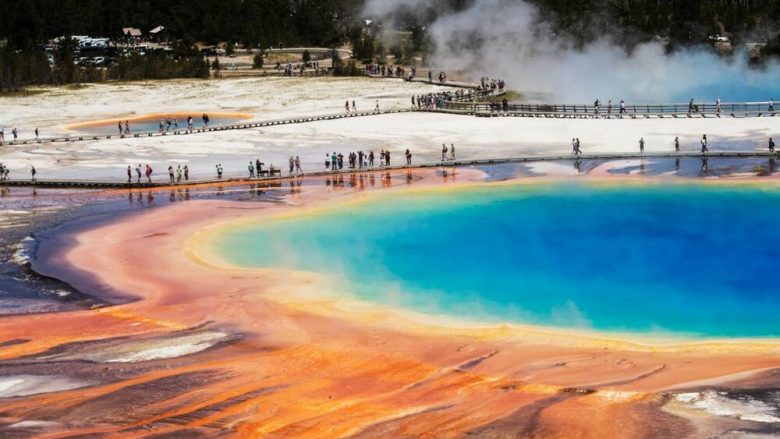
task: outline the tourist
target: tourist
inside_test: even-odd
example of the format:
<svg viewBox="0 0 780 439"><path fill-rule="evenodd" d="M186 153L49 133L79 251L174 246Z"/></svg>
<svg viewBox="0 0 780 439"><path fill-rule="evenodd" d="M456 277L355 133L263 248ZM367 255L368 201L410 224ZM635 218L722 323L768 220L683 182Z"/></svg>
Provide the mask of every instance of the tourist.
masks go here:
<svg viewBox="0 0 780 439"><path fill-rule="evenodd" d="M127 119L125 122L125 126L124 133L126 134L130 134L129 123Z"/></svg>
<svg viewBox="0 0 780 439"><path fill-rule="evenodd" d="M222 179L223 169L221 164L217 164L216 167L217 175L218 179Z"/></svg>
<svg viewBox="0 0 780 439"><path fill-rule="evenodd" d="M136 168L137 179L137 183L140 184L140 182L142 174L141 168L141 164L138 164Z"/></svg>
<svg viewBox="0 0 780 439"><path fill-rule="evenodd" d="M161 134L163 131L164 126L164 122L162 119L159 121L159 125L158 129Z"/></svg>
<svg viewBox="0 0 780 439"><path fill-rule="evenodd" d="M146 163L146 167L145 174L149 183L151 184L152 182L151 176L153 172L153 171L150 165Z"/></svg>
<svg viewBox="0 0 780 439"><path fill-rule="evenodd" d="M600 100L598 99L597 98L594 102L593 107L594 105L594 114L599 114L600 106Z"/></svg>
<svg viewBox="0 0 780 439"><path fill-rule="evenodd" d="M174 170L172 166L170 164L168 170L170 183L174 183Z"/></svg>
<svg viewBox="0 0 780 439"><path fill-rule="evenodd" d="M165 132L169 132L172 124L171 120L168 118L166 118L165 121L166 126L165 128Z"/></svg>
<svg viewBox="0 0 780 439"><path fill-rule="evenodd" d="M415 107L415 97L414 94L411 98L411 104L413 110Z"/></svg>
<svg viewBox="0 0 780 439"><path fill-rule="evenodd" d="M373 151L370 151L368 157L369 162L369 166L372 167L374 166L374 155Z"/></svg>
<svg viewBox="0 0 780 439"><path fill-rule="evenodd" d="M428 73L428 79L429 83L432 83L433 76L432 71L429 70Z"/></svg>
<svg viewBox="0 0 780 439"><path fill-rule="evenodd" d="M386 166L390 166L390 151L388 150L386 151L385 152L385 160Z"/></svg>
<svg viewBox="0 0 780 439"><path fill-rule="evenodd" d="M643 154L644 152L644 150L645 142L643 138L640 138L639 143L640 150L640 154Z"/></svg>
<svg viewBox="0 0 780 439"><path fill-rule="evenodd" d="M185 181L188 181L189 177L189 170L188 165L185 164L184 169L183 167L184 177Z"/></svg>
<svg viewBox="0 0 780 439"><path fill-rule="evenodd" d="M770 153L774 153L775 151L775 143L772 138L769 138L768 144Z"/></svg>
<svg viewBox="0 0 780 439"><path fill-rule="evenodd" d="M352 112L356 112L356 105L355 100L352 100Z"/></svg>
<svg viewBox="0 0 780 439"><path fill-rule="evenodd" d="M722 99L718 98L716 100L716 111L718 115L721 113L721 100Z"/></svg>
<svg viewBox="0 0 780 439"><path fill-rule="evenodd" d="M708 142L706 134L704 134L700 142L701 144L701 153L709 152L708 151Z"/></svg>
<svg viewBox="0 0 780 439"><path fill-rule="evenodd" d="M3 143L5 139L4 138L4 128L0 128L0 141L3 141Z"/></svg>
<svg viewBox="0 0 780 439"><path fill-rule="evenodd" d="M577 138L575 140L575 150L577 155L579 155L581 154L580 145L580 140L581 139Z"/></svg>
<svg viewBox="0 0 780 439"><path fill-rule="evenodd" d="M179 165L177 166L176 175L176 180L177 184L181 182L183 174L182 170L181 165Z"/></svg>
<svg viewBox="0 0 780 439"><path fill-rule="evenodd" d="M337 171L337 156L336 152L333 152L331 156L331 170L333 171Z"/></svg>
<svg viewBox="0 0 780 439"><path fill-rule="evenodd" d="M255 169L252 161L250 161L248 166L249 176L250 179L254 179L255 177Z"/></svg>
<svg viewBox="0 0 780 439"><path fill-rule="evenodd" d="M446 157L448 150L445 144L442 144L441 156L441 160L442 162L446 160Z"/></svg>
<svg viewBox="0 0 780 439"><path fill-rule="evenodd" d="M411 166L412 162L412 155L409 149L406 149L405 154L407 165L407 166Z"/></svg>
<svg viewBox="0 0 780 439"><path fill-rule="evenodd" d="M347 101L349 100L345 101L345 106L344 106L346 114L347 113L351 112L350 111L349 101Z"/></svg>
<svg viewBox="0 0 780 439"><path fill-rule="evenodd" d="M571 142L572 148L572 154L577 154L577 143L575 138L572 138Z"/></svg>
<svg viewBox="0 0 780 439"><path fill-rule="evenodd" d="M8 181L9 179L10 168L8 166L4 166L2 170L2 178L4 181Z"/></svg>
<svg viewBox="0 0 780 439"><path fill-rule="evenodd" d="M626 108L625 101L621 99L619 106L619 112L621 115L626 113Z"/></svg>
<svg viewBox="0 0 780 439"><path fill-rule="evenodd" d="M375 111L377 112L381 111L380 110L378 99L375 102Z"/></svg>
<svg viewBox="0 0 780 439"><path fill-rule="evenodd" d="M36 127L34 131L35 137L37 140L39 137L39 129Z"/></svg>
<svg viewBox="0 0 780 439"><path fill-rule="evenodd" d="M608 104L607 109L608 115L611 115L612 109L612 103L611 98L609 101L608 99Z"/></svg>
<svg viewBox="0 0 780 439"><path fill-rule="evenodd" d="M380 167L383 167L385 162L385 150L381 148L379 157Z"/></svg>
<svg viewBox="0 0 780 439"><path fill-rule="evenodd" d="M774 112L774 106L773 99L771 99L769 100L768 111L770 112Z"/></svg>
<svg viewBox="0 0 780 439"><path fill-rule="evenodd" d="M303 175L303 172L300 164L300 160L299 156L295 156L295 170L296 174Z"/></svg>
<svg viewBox="0 0 780 439"><path fill-rule="evenodd" d="M178 122L177 118L174 118L173 120L173 124L174 130L178 130Z"/></svg>
<svg viewBox="0 0 780 439"><path fill-rule="evenodd" d="M359 168L363 168L364 162L364 154L362 151L358 151L358 166Z"/></svg>
<svg viewBox="0 0 780 439"><path fill-rule="evenodd" d="M292 156L290 156L288 162L289 160L289 174L293 174L294 172L294 157Z"/></svg>
<svg viewBox="0 0 780 439"><path fill-rule="evenodd" d="M15 126L12 130L13 140L16 141L18 136L18 131L16 127Z"/></svg>
<svg viewBox="0 0 780 439"><path fill-rule="evenodd" d="M210 119L208 115L204 113L202 116L203 123L205 127L209 127L208 126Z"/></svg>
<svg viewBox="0 0 780 439"><path fill-rule="evenodd" d="M694 104L694 100L692 97L689 102L688 111L688 113L693 113L695 108Z"/></svg>
<svg viewBox="0 0 780 439"><path fill-rule="evenodd" d="M118 124L118 130L120 135L123 134L123 130L121 121L119 121Z"/></svg>
<svg viewBox="0 0 780 439"><path fill-rule="evenodd" d="M191 115L187 117L188 129L191 133L192 132L194 127L193 120L192 116Z"/></svg>
<svg viewBox="0 0 780 439"><path fill-rule="evenodd" d="M31 172L30 170L31 176L31 181L34 182L36 181L36 177L37 171L34 165L32 166L31 167Z"/></svg>
<svg viewBox="0 0 780 439"><path fill-rule="evenodd" d="M455 160L455 149L454 144L451 144L450 149L450 160Z"/></svg>
<svg viewBox="0 0 780 439"><path fill-rule="evenodd" d="M129 165L128 164L127 171L127 175L128 179L127 183L131 183L132 181L132 167Z"/></svg>
<svg viewBox="0 0 780 439"><path fill-rule="evenodd" d="M264 164L262 161L261 163L258 157L255 162L256 173L257 177L260 177L261 175L262 167Z"/></svg>
<svg viewBox="0 0 780 439"><path fill-rule="evenodd" d="M331 159L330 161L330 156L327 152L325 155L325 163L324 161L325 166L325 170L328 171L330 170L330 165Z"/></svg>
<svg viewBox="0 0 780 439"><path fill-rule="evenodd" d="M676 136L674 140L675 152L680 152L680 149L679 138Z"/></svg>

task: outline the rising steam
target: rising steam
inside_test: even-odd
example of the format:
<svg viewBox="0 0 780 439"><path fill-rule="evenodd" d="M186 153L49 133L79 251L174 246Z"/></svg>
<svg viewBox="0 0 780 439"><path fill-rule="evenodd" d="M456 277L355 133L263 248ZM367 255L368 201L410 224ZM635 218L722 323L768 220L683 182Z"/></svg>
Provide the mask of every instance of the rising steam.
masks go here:
<svg viewBox="0 0 780 439"><path fill-rule="evenodd" d="M780 65L774 60L761 69L750 68L746 51L739 49L726 61L708 48L692 48L667 55L661 42L641 43L629 53L614 42L607 26L601 39L581 49L573 48L566 35L556 35L553 30L541 21L536 7L523 1L501 0L479 0L460 12L446 12L430 25L428 31L436 50L430 64L441 69L464 72L475 79L483 75L504 78L512 89L533 93L542 93L546 101L588 103L599 97L605 104L609 98L616 102L621 99L631 102L686 102L690 97L702 101L713 101L719 97L724 101L762 101L780 98ZM399 8L422 8L435 6L435 0L368 0L364 13L372 17L389 17Z"/></svg>

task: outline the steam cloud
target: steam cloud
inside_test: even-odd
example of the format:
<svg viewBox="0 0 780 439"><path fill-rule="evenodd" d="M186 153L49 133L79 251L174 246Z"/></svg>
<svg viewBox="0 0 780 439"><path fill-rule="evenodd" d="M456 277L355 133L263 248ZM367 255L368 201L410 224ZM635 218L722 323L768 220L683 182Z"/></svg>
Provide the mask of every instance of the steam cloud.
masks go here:
<svg viewBox="0 0 780 439"><path fill-rule="evenodd" d="M573 48L565 36L558 36L541 21L536 7L523 1L501 0L479 0L463 11L444 14L429 26L428 32L437 50L430 64L446 71L464 71L474 79L484 76L504 78L511 89L527 92L543 94L543 100L565 103L589 103L599 97L605 104L609 98L616 104L621 98L634 103L649 102L687 102L690 97L700 101L713 101L719 97L724 101L763 101L780 96L780 65L775 60L762 69L749 68L747 53L740 48L729 60L724 60L707 48L693 48L666 55L662 42L642 43L629 54L613 42L606 28L604 37L580 50ZM435 6L435 0L368 0L364 12L366 16L388 18L401 7L422 9Z"/></svg>

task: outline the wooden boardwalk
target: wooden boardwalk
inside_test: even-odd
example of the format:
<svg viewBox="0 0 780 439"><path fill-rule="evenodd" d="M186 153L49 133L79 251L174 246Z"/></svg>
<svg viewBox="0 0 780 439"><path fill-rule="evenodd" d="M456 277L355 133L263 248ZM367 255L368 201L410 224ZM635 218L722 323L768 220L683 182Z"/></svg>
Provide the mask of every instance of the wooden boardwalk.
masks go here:
<svg viewBox="0 0 780 439"><path fill-rule="evenodd" d="M0 181L0 187L24 187L76 189L124 189L173 188L221 184L251 184L277 182L305 177L327 177L360 173L375 173L413 169L445 168L478 166L513 163L524 163L548 161L607 160L640 159L678 159L682 158L697 159L730 158L780 158L780 152L773 153L758 151L716 151L707 153L693 152L667 153L603 153L574 155L570 154L532 155L504 158L461 160L422 163L409 166L396 166L314 172L303 175L284 175L277 177L248 178L238 177L229 177L221 179L200 179L177 183L171 183L166 179L151 182L131 183L118 179L113 181L107 180L38 180L34 182L28 179Z"/></svg>
<svg viewBox="0 0 780 439"><path fill-rule="evenodd" d="M0 141L0 146L9 146L60 143L66 143L115 139L125 139L172 136L183 136L204 133L258 128L282 125L294 124L359 117L375 116L388 114L405 113L413 111L411 108L403 109L396 108L376 111L348 112L335 113L258 121L252 121L194 129L190 131L182 129L167 131L153 131L135 132L128 134L99 135L79 134L63 137L17 140L8 140L4 143Z"/></svg>

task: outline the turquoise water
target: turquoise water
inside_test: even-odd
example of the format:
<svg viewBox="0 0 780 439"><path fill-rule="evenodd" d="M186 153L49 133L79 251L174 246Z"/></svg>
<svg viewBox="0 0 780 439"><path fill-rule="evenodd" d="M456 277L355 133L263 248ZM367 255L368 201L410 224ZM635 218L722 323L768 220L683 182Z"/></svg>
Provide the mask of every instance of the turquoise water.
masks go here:
<svg viewBox="0 0 780 439"><path fill-rule="evenodd" d="M503 321L601 330L707 336L780 336L780 298L777 279L780 266L780 191L708 185L633 186L628 188L562 184L558 185L486 187L445 192L394 194L330 212L280 221L267 221L229 231L220 238L220 255L241 266L298 268L330 274L340 290L369 300L431 313L446 314L487 322Z"/></svg>

